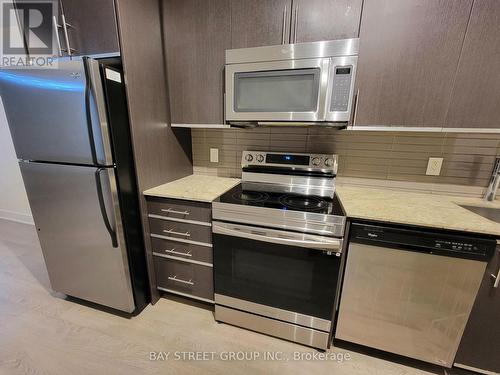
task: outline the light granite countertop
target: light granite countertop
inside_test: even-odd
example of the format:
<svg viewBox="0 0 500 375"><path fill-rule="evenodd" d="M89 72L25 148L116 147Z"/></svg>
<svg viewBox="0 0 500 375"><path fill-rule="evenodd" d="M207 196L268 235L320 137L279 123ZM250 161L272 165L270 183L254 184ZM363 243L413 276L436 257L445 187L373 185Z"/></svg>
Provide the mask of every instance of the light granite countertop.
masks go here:
<svg viewBox="0 0 500 375"><path fill-rule="evenodd" d="M226 178L213 176L197 175L191 175L159 186L147 190L143 192L144 195L149 196L180 199L205 202L211 202L216 199L221 195L241 182L236 178Z"/></svg>
<svg viewBox="0 0 500 375"><path fill-rule="evenodd" d="M500 199L493 202L486 202L479 198L423 193L417 192L366 187L338 185L336 191L348 217L353 218L370 220L401 224L417 225L427 227L453 230L492 235L500 237L500 224L485 218L460 206L464 205L488 207L500 209Z"/></svg>

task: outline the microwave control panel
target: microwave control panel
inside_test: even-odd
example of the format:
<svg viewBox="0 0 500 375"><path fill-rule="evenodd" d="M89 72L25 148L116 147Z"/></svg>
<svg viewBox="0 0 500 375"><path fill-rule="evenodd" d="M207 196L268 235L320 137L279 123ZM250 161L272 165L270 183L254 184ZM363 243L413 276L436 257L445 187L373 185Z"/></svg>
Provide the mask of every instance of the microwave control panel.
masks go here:
<svg viewBox="0 0 500 375"><path fill-rule="evenodd" d="M336 66L334 70L333 86L332 88L331 101L330 112L344 112L348 110L348 106L349 102L353 68L352 66Z"/></svg>

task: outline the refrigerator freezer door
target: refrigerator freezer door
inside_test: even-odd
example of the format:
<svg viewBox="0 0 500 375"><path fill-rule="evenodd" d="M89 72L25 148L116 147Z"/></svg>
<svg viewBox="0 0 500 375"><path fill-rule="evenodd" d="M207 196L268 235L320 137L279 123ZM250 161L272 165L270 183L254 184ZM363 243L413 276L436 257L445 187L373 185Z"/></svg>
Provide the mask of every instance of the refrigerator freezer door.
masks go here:
<svg viewBox="0 0 500 375"><path fill-rule="evenodd" d="M126 249L116 193L113 169L26 162L21 162L20 166L34 218L46 265L53 290L69 295L131 313L135 307L130 278Z"/></svg>
<svg viewBox="0 0 500 375"><path fill-rule="evenodd" d="M58 61L58 69L8 70L0 71L0 90L18 159L74 164L101 165L111 165L106 160L101 129L93 92L94 85L88 79L87 68L82 58Z"/></svg>

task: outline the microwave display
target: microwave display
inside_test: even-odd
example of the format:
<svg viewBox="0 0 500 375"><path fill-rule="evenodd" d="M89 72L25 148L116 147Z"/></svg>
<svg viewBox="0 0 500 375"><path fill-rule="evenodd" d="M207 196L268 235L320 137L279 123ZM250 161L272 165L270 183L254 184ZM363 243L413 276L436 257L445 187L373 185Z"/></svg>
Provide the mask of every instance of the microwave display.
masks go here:
<svg viewBox="0 0 500 375"><path fill-rule="evenodd" d="M351 68L349 67L345 68L336 68L336 74L340 75L349 74L350 74L351 70Z"/></svg>

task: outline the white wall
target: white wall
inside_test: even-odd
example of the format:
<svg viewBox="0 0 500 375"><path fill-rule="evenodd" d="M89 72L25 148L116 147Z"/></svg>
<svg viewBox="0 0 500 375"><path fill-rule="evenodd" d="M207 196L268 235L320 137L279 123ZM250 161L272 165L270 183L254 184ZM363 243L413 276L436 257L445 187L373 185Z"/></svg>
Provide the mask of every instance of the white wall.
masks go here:
<svg viewBox="0 0 500 375"><path fill-rule="evenodd" d="M8 219L32 224L33 221L26 193L19 168L11 137L3 105L0 97L0 218L4 218Z"/></svg>

